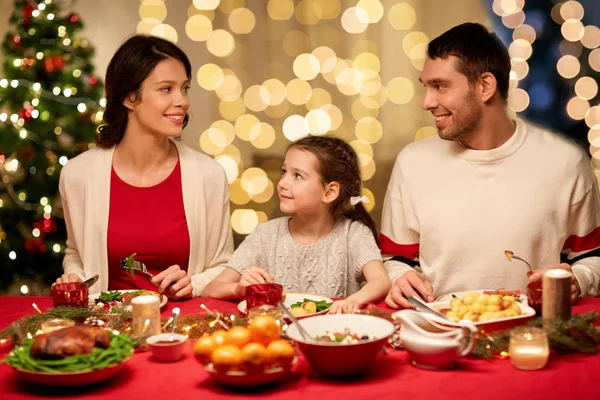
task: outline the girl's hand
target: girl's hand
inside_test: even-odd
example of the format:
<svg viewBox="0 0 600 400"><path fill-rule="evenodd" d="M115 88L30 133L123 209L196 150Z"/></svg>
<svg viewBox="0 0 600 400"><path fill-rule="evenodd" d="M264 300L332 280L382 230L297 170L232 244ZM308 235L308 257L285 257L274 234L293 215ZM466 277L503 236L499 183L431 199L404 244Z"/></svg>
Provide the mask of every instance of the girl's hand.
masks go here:
<svg viewBox="0 0 600 400"><path fill-rule="evenodd" d="M158 292L163 293L167 292L175 299L192 298L193 290L191 283L191 279L187 274L187 272L183 270L177 265L173 265L156 275L151 279L152 283L158 286Z"/></svg>
<svg viewBox="0 0 600 400"><path fill-rule="evenodd" d="M334 301L329 310L327 314L353 313L359 310L363 305L361 304L349 298L348 299L342 300Z"/></svg>
<svg viewBox="0 0 600 400"><path fill-rule="evenodd" d="M75 282L82 282L81 278L76 274L72 273L70 274L63 274L61 277L57 278L56 282L53 284Z"/></svg>
<svg viewBox="0 0 600 400"><path fill-rule="evenodd" d="M245 294L246 287L251 285L258 284L270 283L274 282L274 278L265 270L261 268L257 267L250 267L245 270L242 274L237 286L236 291L240 296L244 296Z"/></svg>

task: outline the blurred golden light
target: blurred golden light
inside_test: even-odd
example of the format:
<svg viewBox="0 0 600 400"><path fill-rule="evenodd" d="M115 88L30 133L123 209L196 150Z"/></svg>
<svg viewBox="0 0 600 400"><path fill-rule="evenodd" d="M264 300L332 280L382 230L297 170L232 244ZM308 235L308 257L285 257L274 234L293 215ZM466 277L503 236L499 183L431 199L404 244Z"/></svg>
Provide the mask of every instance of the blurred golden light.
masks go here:
<svg viewBox="0 0 600 400"><path fill-rule="evenodd" d="M409 56L411 63L416 70L422 71L425 62L427 57L427 51L428 43L422 43L414 46L411 50Z"/></svg>
<svg viewBox="0 0 600 400"><path fill-rule="evenodd" d="M577 20L581 20L584 15L584 8L579 2L575 1L568 1L563 3L560 9L560 14L562 18L566 21L572 19Z"/></svg>
<svg viewBox="0 0 600 400"><path fill-rule="evenodd" d="M360 166L362 180L365 181L370 180L374 175L376 171L376 166L374 161L372 157L366 154L362 153L358 154L359 168Z"/></svg>
<svg viewBox="0 0 600 400"><path fill-rule="evenodd" d="M346 69L348 68L348 64L345 60L336 58L335 60L335 64L333 68L330 72L324 72L322 75L324 80L331 84L336 84L336 81L337 77L341 71Z"/></svg>
<svg viewBox="0 0 600 400"><path fill-rule="evenodd" d="M264 111L266 115L267 115L272 118L281 118L287 115L290 105L289 101L285 101L280 104L274 106L270 106Z"/></svg>
<svg viewBox="0 0 600 400"><path fill-rule="evenodd" d="M159 0L143 0L139 7L139 15L141 19L150 18L156 19L161 22L166 18L167 14L167 10L166 6L163 1Z"/></svg>
<svg viewBox="0 0 600 400"><path fill-rule="evenodd" d="M531 56L532 52L532 46L527 40L523 39L517 39L511 43L508 50L511 57L512 58L518 61L525 61Z"/></svg>
<svg viewBox="0 0 600 400"><path fill-rule="evenodd" d="M595 106L590 108L586 116L585 115L585 120L586 124L589 128L596 129L600 128L600 106Z"/></svg>
<svg viewBox="0 0 600 400"><path fill-rule="evenodd" d="M193 0L193 4L197 9L202 10L214 10L219 6L220 0Z"/></svg>
<svg viewBox="0 0 600 400"><path fill-rule="evenodd" d="M220 155L222 156L216 156L215 159L223 168L225 171L227 178L229 184L233 183L237 178L239 173L238 166L235 160L228 156Z"/></svg>
<svg viewBox="0 0 600 400"><path fill-rule="evenodd" d="M222 29L218 29L213 31L209 37L206 42L207 48L210 53L218 57L226 57L230 55L234 50L235 46L235 40L232 35L227 31Z"/></svg>
<svg viewBox="0 0 600 400"><path fill-rule="evenodd" d="M273 196L275 191L275 187L272 181L267 179L267 185L265 189L260 193L257 193L251 196L252 200L257 203L265 203L269 201Z"/></svg>
<svg viewBox="0 0 600 400"><path fill-rule="evenodd" d="M245 141L250 141L256 138L256 137L251 136L251 131L253 126L260 123L260 122L256 116L249 114L244 114L237 119L235 123L235 132L237 136L241 139Z"/></svg>
<svg viewBox="0 0 600 400"><path fill-rule="evenodd" d="M196 77L198 82L200 86L206 90L215 90L224 82L224 76L223 71L217 64L208 63L199 68Z"/></svg>
<svg viewBox="0 0 600 400"><path fill-rule="evenodd" d="M255 147L259 149L266 149L270 147L274 142L276 138L276 134L273 127L267 123L261 122L261 123L253 125L250 130L249 135L251 138L250 143Z"/></svg>
<svg viewBox="0 0 600 400"><path fill-rule="evenodd" d="M318 59L315 55L308 53L304 53L297 56L293 63L293 70L295 75L299 78L307 81L315 78L319 74L321 66Z"/></svg>
<svg viewBox="0 0 600 400"><path fill-rule="evenodd" d="M310 40L306 33L297 30L293 30L286 33L283 39L283 47L285 52L292 57L295 57L300 54L308 52L310 48Z"/></svg>
<svg viewBox="0 0 600 400"><path fill-rule="evenodd" d="M588 101L583 99L579 97L573 97L567 104L567 113L569 117L575 120L583 120L585 117L587 112L590 108L590 105Z"/></svg>
<svg viewBox="0 0 600 400"><path fill-rule="evenodd" d="M364 85L364 80L362 74L357 70L353 68L346 68L339 73L336 78L336 84L340 92L344 94L349 96L357 94L361 91Z"/></svg>
<svg viewBox="0 0 600 400"><path fill-rule="evenodd" d="M214 143L219 146L224 148L231 144L235 138L235 130L233 125L229 121L221 120L217 120L211 124L209 131L209 135ZM215 130L221 132L218 139L213 137L211 132Z"/></svg>
<svg viewBox="0 0 600 400"><path fill-rule="evenodd" d="M263 192L267 188L269 180L265 171L260 168L252 167L244 171L241 176L241 183L243 188L252 196Z"/></svg>
<svg viewBox="0 0 600 400"><path fill-rule="evenodd" d="M214 10L200 10L195 7L193 3L189 6L187 13L188 18L190 18L195 15L202 15L206 17L211 21L215 20L214 19L214 14L215 14Z"/></svg>
<svg viewBox="0 0 600 400"><path fill-rule="evenodd" d="M283 127L283 132L285 137L290 141L295 141L307 136L308 136L309 132L309 127L308 123L305 118L299 115L291 115L284 120Z"/></svg>
<svg viewBox="0 0 600 400"><path fill-rule="evenodd" d="M305 119L308 124L308 129L310 134L315 135L325 135L331 128L331 118L328 113L321 109L313 109L307 113Z"/></svg>
<svg viewBox="0 0 600 400"><path fill-rule="evenodd" d="M336 106L332 104L328 104L319 108L325 111L329 115L331 122L331 126L330 130L333 131L337 130L341 125L343 121L343 115L340 109Z"/></svg>
<svg viewBox="0 0 600 400"><path fill-rule="evenodd" d="M407 56L411 57L411 52L415 46L426 44L425 45L429 44L429 39L425 33L419 31L415 31L409 33L403 38L402 45L404 51Z"/></svg>
<svg viewBox="0 0 600 400"><path fill-rule="evenodd" d="M580 65L579 60L575 57L571 55L565 55L558 60L557 66L557 70L562 77L567 78L573 78L579 73L580 69Z"/></svg>
<svg viewBox="0 0 600 400"><path fill-rule="evenodd" d="M240 81L236 76L230 75L225 74L222 83L217 87L216 92L217 96L223 101L232 102L239 98L242 92L242 86Z"/></svg>
<svg viewBox="0 0 600 400"><path fill-rule="evenodd" d="M365 154L371 157L373 157L373 150L371 145L359 139L358 140L354 140L349 143L353 149L354 149L357 154Z"/></svg>
<svg viewBox="0 0 600 400"><path fill-rule="evenodd" d="M267 6L267 12L269 17L274 20L287 20L291 18L294 13L294 5L293 0L269 0Z"/></svg>
<svg viewBox="0 0 600 400"><path fill-rule="evenodd" d="M585 76L577 80L575 87L575 92L577 95L579 97L586 100L591 100L597 95L598 91L598 86L597 82L593 78Z"/></svg>
<svg viewBox="0 0 600 400"><path fill-rule="evenodd" d="M570 41L574 42L579 40L583 37L584 33L584 27L581 21L573 19L569 19L564 22L561 27L561 32L564 38Z"/></svg>
<svg viewBox="0 0 600 400"><path fill-rule="evenodd" d="M212 23L210 19L204 15L198 14L190 17L186 23L185 28L186 33L189 38L194 41L206 41L212 33Z"/></svg>
<svg viewBox="0 0 600 400"><path fill-rule="evenodd" d="M508 102L509 106L516 112L520 112L524 110L528 107L530 101L528 93L522 89L518 88L509 92L509 97Z"/></svg>
<svg viewBox="0 0 600 400"><path fill-rule="evenodd" d="M230 14L232 12L236 9L243 7L244 7L245 1L246 0L221 0L219 5L218 7L220 11L226 14Z"/></svg>
<svg viewBox="0 0 600 400"><path fill-rule="evenodd" d="M269 219L266 213L262 211L257 211L257 215L259 220L259 224L262 223L267 222Z"/></svg>
<svg viewBox="0 0 600 400"><path fill-rule="evenodd" d="M301 79L292 79L286 86L286 97L289 102L295 105L301 105L306 103L310 99L312 92L311 85L307 82Z"/></svg>
<svg viewBox="0 0 600 400"><path fill-rule="evenodd" d="M387 95L390 101L396 104L405 104L411 101L414 96L415 91L413 82L407 78L403 77L396 77L387 83Z"/></svg>
<svg viewBox="0 0 600 400"><path fill-rule="evenodd" d="M242 205L247 204L250 200L250 196L243 188L241 184L241 180L237 178L234 182L230 183L229 187L230 193L230 198L231 202L238 205Z"/></svg>
<svg viewBox="0 0 600 400"><path fill-rule="evenodd" d="M264 110L268 105L270 101L270 95L267 89L260 85L254 85L249 87L246 91L244 95L244 102L247 108L255 112L259 112Z"/></svg>
<svg viewBox="0 0 600 400"><path fill-rule="evenodd" d="M383 6L379 0L361 0L357 3L356 8L357 18L364 23L374 24L380 21L383 16L384 12Z"/></svg>
<svg viewBox="0 0 600 400"><path fill-rule="evenodd" d="M588 140L590 144L596 147L600 147L600 127L598 128L593 128L589 130L588 135Z"/></svg>
<svg viewBox="0 0 600 400"><path fill-rule="evenodd" d="M358 9L355 7L348 7L343 13L341 19L341 23L344 30L349 33L354 34L358 34L364 32L368 26L368 22L363 22L360 20L368 20L368 14L362 9Z"/></svg>
<svg viewBox="0 0 600 400"><path fill-rule="evenodd" d="M320 5L321 9L321 19L332 20L337 18L341 12L341 4L340 0L317 0Z"/></svg>
<svg viewBox="0 0 600 400"><path fill-rule="evenodd" d="M243 99L239 97L232 102L220 101L219 106L219 111L222 116L226 119L230 121L234 121L246 112L246 108Z"/></svg>
<svg viewBox="0 0 600 400"><path fill-rule="evenodd" d="M312 51L312 55L316 57L319 63L320 68L320 72L324 73L327 72L331 72L335 66L337 61L336 53L330 48L326 46L321 46L316 48Z"/></svg>
<svg viewBox="0 0 600 400"><path fill-rule="evenodd" d="M360 53L368 52L374 54L379 54L379 47L377 43L371 40L362 39L364 40L360 40L353 45L351 55L353 57L357 57Z"/></svg>
<svg viewBox="0 0 600 400"><path fill-rule="evenodd" d="M213 142L210 133L210 128L203 132L200 136L199 141L200 148L207 154L212 155L218 155L223 151L223 147L219 147L216 143Z"/></svg>
<svg viewBox="0 0 600 400"><path fill-rule="evenodd" d="M366 80L366 78L365 77L365 82L362 89L361 88L360 94L363 96L371 96L377 94L377 93L381 88L382 87L381 80L380 76L377 73L372 79ZM364 78L364 73L363 76Z"/></svg>
<svg viewBox="0 0 600 400"><path fill-rule="evenodd" d="M525 13L521 10L517 12L512 14L506 15L502 17L502 21L505 26L509 28L514 29L520 26L524 23L525 19Z"/></svg>
<svg viewBox="0 0 600 400"><path fill-rule="evenodd" d="M242 169L242 163L240 150L234 145L232 144L226 147L225 147L221 153L221 155L226 155L230 157L237 162L239 169Z"/></svg>
<svg viewBox="0 0 600 400"><path fill-rule="evenodd" d="M525 61L519 61L515 59L511 59L511 67L510 78L513 79L520 80L524 78L528 74L529 70L529 66L527 62Z"/></svg>
<svg viewBox="0 0 600 400"><path fill-rule="evenodd" d="M251 32L254 28L256 24L256 19L254 14L251 10L242 7L234 10L230 13L228 21L231 29L234 33L239 34L247 34Z"/></svg>
<svg viewBox="0 0 600 400"><path fill-rule="evenodd" d="M298 22L303 25L315 25L321 20L322 12L321 4L316 0L301 0L297 5L295 11L295 15Z"/></svg>
<svg viewBox="0 0 600 400"><path fill-rule="evenodd" d="M492 7L493 12L499 16L502 17L519 12L524 6L524 0L494 0Z"/></svg>
<svg viewBox="0 0 600 400"><path fill-rule="evenodd" d="M357 122L355 126L355 133L357 138L362 140L370 144L377 143L375 142L379 141L383 134L383 130L382 125L376 118L370 117L364 117Z"/></svg>
<svg viewBox="0 0 600 400"><path fill-rule="evenodd" d="M259 221L256 211L249 209L237 209L233 211L231 218L231 222L233 230L240 234L246 235L251 233L258 225Z"/></svg>
<svg viewBox="0 0 600 400"><path fill-rule="evenodd" d="M262 100L266 103L272 106L281 104L286 98L286 86L280 80L276 79L269 79L262 84L262 86L267 92L268 96L263 97Z"/></svg>
<svg viewBox="0 0 600 400"><path fill-rule="evenodd" d="M590 67L596 71L600 72L600 49L595 49L591 51L589 55L588 60Z"/></svg>
<svg viewBox="0 0 600 400"><path fill-rule="evenodd" d="M353 118L357 121L363 118L367 117L371 117L376 118L379 113L379 108L372 108L366 107L363 103L360 98L356 98L352 104L351 111Z"/></svg>
<svg viewBox="0 0 600 400"><path fill-rule="evenodd" d="M564 21L563 17L561 15L561 7L563 3L559 3L555 5L554 5L551 11L551 17L556 24L561 25Z"/></svg>
<svg viewBox="0 0 600 400"><path fill-rule="evenodd" d="M581 42L586 48L593 49L597 48L600 44L600 28L593 25L589 25L584 28L584 34L582 38L581 37Z"/></svg>
<svg viewBox="0 0 600 400"><path fill-rule="evenodd" d="M415 142L426 138L432 136L437 135L438 131L437 132L437 128L430 126L426 126L418 129L415 135Z"/></svg>
<svg viewBox="0 0 600 400"><path fill-rule="evenodd" d="M406 3L398 3L391 7L388 13L388 19L393 28L397 30L408 30L412 28L415 24L417 20L417 14L414 8L410 4Z"/></svg>
<svg viewBox="0 0 600 400"><path fill-rule="evenodd" d="M513 40L520 39L526 40L528 42L532 44L535 40L536 38L536 34L535 30L532 26L525 24L523 24L515 29L512 36Z"/></svg>
<svg viewBox="0 0 600 400"><path fill-rule="evenodd" d="M368 196L366 197L370 200L369 201L368 203L363 203L364 208L365 206L366 211L370 213L372 211L376 204L374 195L369 189L365 188L363 188L363 195Z"/></svg>
<svg viewBox="0 0 600 400"><path fill-rule="evenodd" d="M316 88L312 90L312 94L309 101L306 104L306 109L311 110L316 109L322 107L323 105L330 104L332 100L331 96L327 90L320 88Z"/></svg>
<svg viewBox="0 0 600 400"><path fill-rule="evenodd" d="M161 24L154 26L151 30L150 35L164 39L176 44L178 40L178 35L176 29L170 25L161 23Z"/></svg>
<svg viewBox="0 0 600 400"><path fill-rule="evenodd" d="M152 31L152 30L155 26L160 25L161 21L158 20L153 18L145 18L138 22L138 23L136 27L136 33L141 34L150 35Z"/></svg>
<svg viewBox="0 0 600 400"><path fill-rule="evenodd" d="M367 73L367 77L363 72L363 76L368 79L372 79L371 78L380 71L381 65L379 58L375 54L368 52L364 52L355 57L353 64L354 68L362 72L364 70L373 71L375 74Z"/></svg>
<svg viewBox="0 0 600 400"><path fill-rule="evenodd" d="M367 96L360 96L360 101L367 107L373 109L377 109L382 107L386 103L388 99L388 95L387 90L385 86L381 86L375 94Z"/></svg>

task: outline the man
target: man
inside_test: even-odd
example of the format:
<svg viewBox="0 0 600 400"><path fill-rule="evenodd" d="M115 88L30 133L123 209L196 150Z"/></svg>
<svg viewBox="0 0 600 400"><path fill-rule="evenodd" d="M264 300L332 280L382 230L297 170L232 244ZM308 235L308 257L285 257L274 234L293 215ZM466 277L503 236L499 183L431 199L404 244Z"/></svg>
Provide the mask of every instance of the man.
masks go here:
<svg viewBox="0 0 600 400"><path fill-rule="evenodd" d="M600 248L600 200L597 182L588 157L580 148L561 137L511 118L507 112L510 60L507 50L495 34L491 34L480 24L466 23L453 28L430 42L426 61L420 79L426 89L423 107L435 116L438 135L409 145L398 155L387 190L383 211L380 245L382 253L391 258L384 264L394 283L385 301L392 307L410 307L406 298L415 294L429 302L442 294L460 290L504 288L526 290L527 282L541 280L544 271L550 268L563 268L573 272L572 301L579 297L600 295L600 258L593 251ZM505 258L506 249L530 262L535 272L528 277L525 263ZM561 265L561 254L567 262ZM413 269L419 263L421 272Z"/></svg>

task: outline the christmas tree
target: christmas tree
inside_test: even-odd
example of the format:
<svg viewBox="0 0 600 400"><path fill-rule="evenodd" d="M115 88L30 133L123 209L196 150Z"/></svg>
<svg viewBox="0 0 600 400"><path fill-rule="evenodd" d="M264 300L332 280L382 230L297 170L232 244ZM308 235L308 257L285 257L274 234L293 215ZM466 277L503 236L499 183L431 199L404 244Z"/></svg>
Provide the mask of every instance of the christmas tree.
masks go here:
<svg viewBox="0 0 600 400"><path fill-rule="evenodd" d="M62 0L15 0L13 12L9 20L10 28L2 44L6 59L0 79L0 292L12 285L23 286L21 292L28 293L30 283L37 282L36 286L51 283L62 273L62 260L65 248L66 232L58 188L61 169L70 159L91 146L97 126L101 121L104 102L102 82L94 74L92 59L94 50L81 34L82 24L78 15L68 12L69 3Z"/></svg>

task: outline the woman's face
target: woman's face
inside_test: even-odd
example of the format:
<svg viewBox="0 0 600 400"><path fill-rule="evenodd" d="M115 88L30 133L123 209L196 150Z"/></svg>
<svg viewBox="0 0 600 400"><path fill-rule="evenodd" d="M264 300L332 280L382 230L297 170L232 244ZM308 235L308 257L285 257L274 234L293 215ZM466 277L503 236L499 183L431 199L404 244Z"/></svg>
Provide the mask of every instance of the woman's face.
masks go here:
<svg viewBox="0 0 600 400"><path fill-rule="evenodd" d="M129 123L139 127L146 131L156 135L163 135L171 137L181 136L184 118L189 107L188 91L191 86L184 66L180 61L170 58L159 62L142 84L140 97L134 102L125 101L125 106L130 109L129 118Z"/></svg>

